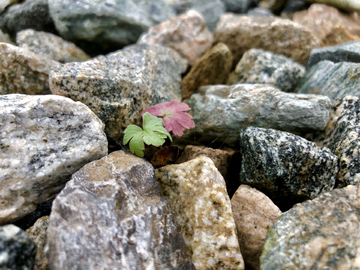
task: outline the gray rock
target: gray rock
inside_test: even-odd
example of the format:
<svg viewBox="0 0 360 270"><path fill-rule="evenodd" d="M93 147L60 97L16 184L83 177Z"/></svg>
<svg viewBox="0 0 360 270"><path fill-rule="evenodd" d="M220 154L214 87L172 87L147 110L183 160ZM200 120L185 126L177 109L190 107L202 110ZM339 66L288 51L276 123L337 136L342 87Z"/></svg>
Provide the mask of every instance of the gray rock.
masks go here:
<svg viewBox="0 0 360 270"><path fill-rule="evenodd" d="M266 270L274 269L281 270L318 269L360 269L360 228L358 225L360 221L360 214L359 207L360 195L359 186L349 186L342 189L336 189L328 193L322 194L317 198L313 200L298 204L281 216L279 221L274 224L270 229L266 238L263 252L261 256L261 269Z"/></svg>
<svg viewBox="0 0 360 270"><path fill-rule="evenodd" d="M66 186L54 201L48 229L48 256L50 269L85 269L89 270L114 269L127 269L131 270L152 269L172 269L195 270L190 258L182 236L176 222L172 211L167 201L160 197L160 190L155 178L154 169L151 164L133 155L118 150L99 160L88 164L74 174Z"/></svg>
<svg viewBox="0 0 360 270"><path fill-rule="evenodd" d="M4 11L6 7L10 5L15 4L19 1L17 0L1 0L0 3L0 14Z"/></svg>
<svg viewBox="0 0 360 270"><path fill-rule="evenodd" d="M11 224L0 227L0 268L5 270L12 269L32 270L33 268L36 251L36 246L26 233L19 228Z"/></svg>
<svg viewBox="0 0 360 270"><path fill-rule="evenodd" d="M175 99L180 100L181 96L180 88L181 80L181 73L185 71L187 65L185 60L171 49L156 45L141 44L127 47L120 51L85 62L79 63L75 62L62 65L52 70L49 78L50 88L53 94L61 95L86 104L105 123L105 131L111 141L108 142L112 145L122 139L122 133L128 125L133 124L138 125L142 124L141 112L150 106Z"/></svg>
<svg viewBox="0 0 360 270"><path fill-rule="evenodd" d="M358 71L360 67L360 63L349 63L347 62L335 63L328 61L320 61L320 62L307 71L306 73L299 83L295 91L299 93L308 94L318 94L328 96L333 102L347 95L360 97L360 82L358 74Z"/></svg>
<svg viewBox="0 0 360 270"><path fill-rule="evenodd" d="M255 7L257 8L250 9L247 14L248 16L257 17L265 17L274 16L270 9L259 7Z"/></svg>
<svg viewBox="0 0 360 270"><path fill-rule="evenodd" d="M259 49L251 49L245 53L237 65L235 70L231 75L228 81L228 84L250 83L255 84L270 84L285 92L293 92L295 89L297 84L305 73L305 67L282 55L275 54L270 52Z"/></svg>
<svg viewBox="0 0 360 270"><path fill-rule="evenodd" d="M302 0L287 0L283 9L281 12L281 17L288 18L292 19L294 13L304 10L308 9L310 5L311 4L306 3Z"/></svg>
<svg viewBox="0 0 360 270"><path fill-rule="evenodd" d="M240 134L242 158L240 177L241 184L246 184L256 188L264 193L268 196L282 209L288 210L293 204L317 197L322 192L332 190L335 184L336 176L338 169L338 158L327 148L320 148L315 143L293 134L276 130L251 127L242 130Z"/></svg>
<svg viewBox="0 0 360 270"><path fill-rule="evenodd" d="M32 96L11 94L0 96L0 166L1 170L0 181L0 202L2 206L0 210L0 224L8 223L21 218L35 210L37 205L54 197L64 186L72 174L84 165L107 154L107 144L106 137L103 131L104 125L89 108L82 104L63 97L50 95L42 96Z"/></svg>
<svg viewBox="0 0 360 270"><path fill-rule="evenodd" d="M222 0L223 3L225 7L225 11L227 12L240 13L246 13L253 2L253 0Z"/></svg>

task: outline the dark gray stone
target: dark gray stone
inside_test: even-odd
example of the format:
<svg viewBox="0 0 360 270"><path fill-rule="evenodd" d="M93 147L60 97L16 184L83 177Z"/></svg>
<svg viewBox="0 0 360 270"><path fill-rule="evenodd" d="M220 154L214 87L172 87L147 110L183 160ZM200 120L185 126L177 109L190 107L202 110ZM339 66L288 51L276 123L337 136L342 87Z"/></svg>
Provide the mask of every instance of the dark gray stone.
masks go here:
<svg viewBox="0 0 360 270"><path fill-rule="evenodd" d="M305 10L309 8L310 4L305 2L301 0L287 0L283 9L281 12L281 16L283 17L287 17L292 18L294 13L298 12L299 11Z"/></svg>
<svg viewBox="0 0 360 270"><path fill-rule="evenodd" d="M225 7L225 11L227 12L240 13L246 13L253 2L253 0L222 0L223 3Z"/></svg>

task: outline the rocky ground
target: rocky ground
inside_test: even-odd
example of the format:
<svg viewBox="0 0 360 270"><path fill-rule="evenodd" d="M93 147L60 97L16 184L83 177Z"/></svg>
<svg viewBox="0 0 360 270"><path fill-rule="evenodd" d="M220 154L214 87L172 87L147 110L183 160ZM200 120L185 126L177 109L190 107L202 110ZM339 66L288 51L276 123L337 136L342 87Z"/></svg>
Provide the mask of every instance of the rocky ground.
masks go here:
<svg viewBox="0 0 360 270"><path fill-rule="evenodd" d="M356 0L206 0L81 0L1 0L0 8L0 269L82 269L86 270L115 269L143 270L158 269L231 269L264 270L277 269L360 269L360 2ZM163 157L155 147L147 146L144 159L133 155L122 141L127 125L141 125L141 112L152 105L179 99L189 105L195 126L166 146Z"/></svg>

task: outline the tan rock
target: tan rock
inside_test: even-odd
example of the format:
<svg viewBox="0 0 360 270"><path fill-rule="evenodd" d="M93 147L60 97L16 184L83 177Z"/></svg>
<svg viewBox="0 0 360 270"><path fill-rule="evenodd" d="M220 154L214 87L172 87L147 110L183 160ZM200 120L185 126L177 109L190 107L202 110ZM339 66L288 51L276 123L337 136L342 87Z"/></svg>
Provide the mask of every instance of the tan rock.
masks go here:
<svg viewBox="0 0 360 270"><path fill-rule="evenodd" d="M237 229L240 247L246 264L250 269L256 270L260 269L260 264L259 259L261 255L268 229L278 220L282 212L266 195L256 189L246 185L241 185L231 199L232 210Z"/></svg>
<svg viewBox="0 0 360 270"><path fill-rule="evenodd" d="M2 32L0 28L0 42L5 43L7 43L15 45L11 39L9 35Z"/></svg>
<svg viewBox="0 0 360 270"><path fill-rule="evenodd" d="M358 0L304 0L305 2L316 3L321 3L337 7L342 9L349 10L353 10L360 11L360 1Z"/></svg>

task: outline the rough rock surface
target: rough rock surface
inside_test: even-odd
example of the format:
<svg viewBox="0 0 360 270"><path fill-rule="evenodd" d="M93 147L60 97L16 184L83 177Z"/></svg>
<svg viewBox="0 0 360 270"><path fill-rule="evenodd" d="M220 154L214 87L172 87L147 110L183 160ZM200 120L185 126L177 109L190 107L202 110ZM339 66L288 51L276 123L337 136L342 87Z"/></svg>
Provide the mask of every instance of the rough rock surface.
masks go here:
<svg viewBox="0 0 360 270"><path fill-rule="evenodd" d="M86 269L90 270L113 269L128 269L132 270L151 269L172 269L195 270L192 264L183 238L167 201L160 197L160 191L154 175L154 168L147 162L135 156L121 151L117 151L97 161L88 164L74 174L66 186L54 201L48 229L48 256L50 269Z"/></svg>
<svg viewBox="0 0 360 270"><path fill-rule="evenodd" d="M319 43L312 33L302 26L289 20L273 17L255 17L230 14L223 15L218 23L214 33L214 42L217 43L221 42L227 45L233 55L234 59L233 66L237 64L244 53L251 48L258 48L284 55L299 63L304 65L307 63L310 53L313 48L319 47Z"/></svg>
<svg viewBox="0 0 360 270"><path fill-rule="evenodd" d="M259 49L251 49L245 53L237 65L235 70L228 79L228 84L249 83L254 84L270 84L285 92L293 92L295 89L297 84L305 73L305 67L282 55L275 54L270 52Z"/></svg>
<svg viewBox="0 0 360 270"><path fill-rule="evenodd" d="M309 199L313 199L322 192L328 191L333 189L338 171L338 158L327 148L320 148L315 143L293 134L277 130L249 127L242 130L240 134L242 158L240 177L240 182L254 187L263 192L268 196L282 209L288 210L293 204Z"/></svg>
<svg viewBox="0 0 360 270"><path fill-rule="evenodd" d="M187 75L183 79L181 83L181 91L182 99L188 99L191 95L197 91L200 86L221 84L225 83L228 76L232 67L233 60L232 55L227 46L222 43L219 43L212 48L212 49L205 53L191 69Z"/></svg>
<svg viewBox="0 0 360 270"><path fill-rule="evenodd" d="M244 264L236 234L236 227L232 214L230 200L226 190L225 181L210 159L204 156L202 156L178 165L167 165L155 171L157 180L160 186L161 196L167 199L173 211L177 222L184 236L185 242L191 253L193 263L197 269L244 269Z"/></svg>
<svg viewBox="0 0 360 270"><path fill-rule="evenodd" d="M332 191L321 195L313 200L298 204L281 216L279 221L274 224L270 229L265 241L264 251L261 256L261 269L268 270L272 269L287 270L324 269L360 269L360 228L358 225L360 221L360 193L359 186L350 186L340 189L336 189Z"/></svg>
<svg viewBox="0 0 360 270"><path fill-rule="evenodd" d="M280 209L264 194L256 189L246 185L241 185L239 187L231 199L231 205L234 218L237 229L240 247L246 266L253 270L257 270L260 269L260 256L262 252L268 230L279 218L282 213Z"/></svg>
<svg viewBox="0 0 360 270"><path fill-rule="evenodd" d="M171 49L156 45L141 44L127 47L121 50L105 56L98 57L89 61L80 63L75 62L62 65L52 71L49 78L52 94L62 95L85 104L105 123L105 132L108 136L110 145L121 139L122 133L128 125L133 124L138 125L142 124L141 112L148 107L158 103L167 102L173 99L181 100L180 86L181 80L181 74L186 68L186 61Z"/></svg>
<svg viewBox="0 0 360 270"><path fill-rule="evenodd" d="M337 7L341 9L350 10L355 10L360 11L360 2L357 0L304 0L304 1L312 3L322 3L328 5Z"/></svg>
<svg viewBox="0 0 360 270"><path fill-rule="evenodd" d="M59 64L58 62L39 56L27 50L5 43L0 43L0 95L15 93L34 95L39 94L51 94L48 81L51 68Z"/></svg>
<svg viewBox="0 0 360 270"><path fill-rule="evenodd" d="M14 269L31 270L33 269L34 261L36 250L36 246L26 233L19 228L11 224L0 227L0 265L1 269Z"/></svg>
<svg viewBox="0 0 360 270"><path fill-rule="evenodd" d="M27 29L21 31L17 33L16 38L16 42L19 47L26 49L33 52L37 55L55 60L62 63L73 62L79 62L89 60L90 58L88 55L74 44L66 41L59 37L53 34L40 31L36 31L31 29Z"/></svg>
<svg viewBox="0 0 360 270"><path fill-rule="evenodd" d="M100 158L108 153L106 137L103 131L104 125L89 108L82 104L63 97L50 95L42 96L32 96L13 94L0 96L0 168L1 172L0 179L0 202L1 206L0 213L0 224L7 223L18 219L30 213L36 209L36 205L50 199L60 191L73 173L90 161Z"/></svg>
<svg viewBox="0 0 360 270"><path fill-rule="evenodd" d="M190 10L185 13L175 17L173 17L168 20L150 28L147 32L144 32L137 42L140 44L144 43L149 44L158 44L169 47L177 51L180 55L186 59L192 67L196 62L204 53L204 52L210 48L213 40L213 36L206 26L205 22L200 14L194 10Z"/></svg>

